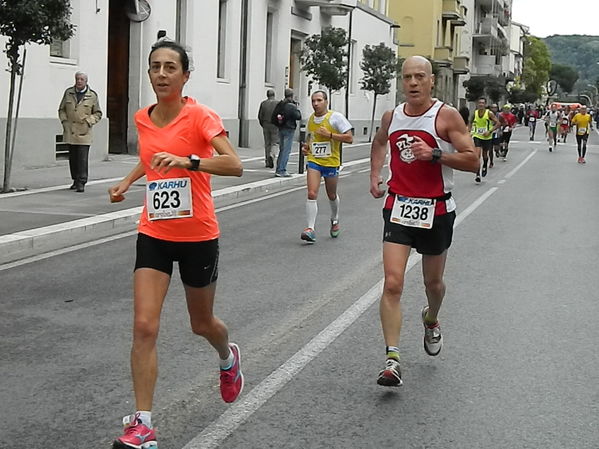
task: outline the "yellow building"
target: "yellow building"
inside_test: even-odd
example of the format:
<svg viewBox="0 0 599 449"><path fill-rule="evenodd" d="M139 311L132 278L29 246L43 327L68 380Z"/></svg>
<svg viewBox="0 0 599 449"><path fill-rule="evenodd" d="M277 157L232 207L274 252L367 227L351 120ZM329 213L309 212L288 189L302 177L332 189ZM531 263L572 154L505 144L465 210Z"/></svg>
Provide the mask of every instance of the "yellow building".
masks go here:
<svg viewBox="0 0 599 449"><path fill-rule="evenodd" d="M465 24L465 11L460 0L387 0L388 16L401 26L398 32L397 38L399 45L399 57L404 58L415 55L422 55L434 62L436 71L436 83L434 95L444 101L457 105L457 97L458 77L468 72L468 57L460 56L460 47L461 29Z"/></svg>

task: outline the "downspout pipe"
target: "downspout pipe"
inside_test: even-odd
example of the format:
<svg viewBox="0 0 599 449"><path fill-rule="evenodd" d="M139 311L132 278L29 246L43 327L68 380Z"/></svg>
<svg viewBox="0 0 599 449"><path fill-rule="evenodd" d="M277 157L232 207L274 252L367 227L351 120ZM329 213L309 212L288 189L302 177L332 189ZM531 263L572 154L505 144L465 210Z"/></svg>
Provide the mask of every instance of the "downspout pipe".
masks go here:
<svg viewBox="0 0 599 449"><path fill-rule="evenodd" d="M238 143L238 147L249 147L249 142L248 136L249 126L246 112L247 108L247 57L249 37L248 34L248 18L249 0L241 0L241 4L240 57L239 86L238 117L239 128Z"/></svg>

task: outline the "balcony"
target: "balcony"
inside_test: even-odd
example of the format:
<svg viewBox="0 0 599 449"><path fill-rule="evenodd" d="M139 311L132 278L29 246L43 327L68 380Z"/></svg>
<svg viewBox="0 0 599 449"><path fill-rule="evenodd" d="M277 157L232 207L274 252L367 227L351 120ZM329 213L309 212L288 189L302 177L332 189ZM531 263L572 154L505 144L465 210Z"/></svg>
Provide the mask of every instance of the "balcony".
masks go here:
<svg viewBox="0 0 599 449"><path fill-rule="evenodd" d="M441 67L448 67L452 65L453 59L453 49L450 47L436 47L434 51L433 59L436 64Z"/></svg>
<svg viewBox="0 0 599 449"><path fill-rule="evenodd" d="M347 1L339 0L295 0L295 5L301 9L307 9L311 7L320 7L322 13L333 16L343 15L347 15L349 11L355 9L356 5L356 0L345 0Z"/></svg>
<svg viewBox="0 0 599 449"><path fill-rule="evenodd" d="M504 0L476 0L476 6L480 5L481 8L488 12L494 12L505 9L505 5Z"/></svg>
<svg viewBox="0 0 599 449"><path fill-rule="evenodd" d="M469 73L469 57L467 56L456 56L453 61L453 68L454 74L462 75L465 74Z"/></svg>
<svg viewBox="0 0 599 449"><path fill-rule="evenodd" d="M491 55L480 55L475 58L474 62L473 75L483 75L502 76L502 66L496 63L497 60L495 56Z"/></svg>
<svg viewBox="0 0 599 449"><path fill-rule="evenodd" d="M443 0L442 18L451 22L451 25L456 26L462 26L466 24L466 22L464 19L464 11L461 5L460 0Z"/></svg>

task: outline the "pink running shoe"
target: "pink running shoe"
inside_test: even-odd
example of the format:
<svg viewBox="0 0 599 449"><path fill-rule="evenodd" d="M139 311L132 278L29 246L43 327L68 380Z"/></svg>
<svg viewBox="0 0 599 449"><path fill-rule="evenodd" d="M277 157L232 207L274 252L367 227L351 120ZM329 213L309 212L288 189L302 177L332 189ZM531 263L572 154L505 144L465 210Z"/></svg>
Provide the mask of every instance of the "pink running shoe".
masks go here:
<svg viewBox="0 0 599 449"><path fill-rule="evenodd" d="M142 423L137 414L125 416L123 419L124 431L124 435L116 439L113 444L113 449L157 449L158 447L154 430Z"/></svg>
<svg viewBox="0 0 599 449"><path fill-rule="evenodd" d="M225 370L221 369L220 374L220 387L222 399L227 403L231 403L235 401L243 390L244 382L244 377L241 371L240 363L241 361L239 347L234 343L230 343L229 346L233 354L234 358L233 364L230 368Z"/></svg>

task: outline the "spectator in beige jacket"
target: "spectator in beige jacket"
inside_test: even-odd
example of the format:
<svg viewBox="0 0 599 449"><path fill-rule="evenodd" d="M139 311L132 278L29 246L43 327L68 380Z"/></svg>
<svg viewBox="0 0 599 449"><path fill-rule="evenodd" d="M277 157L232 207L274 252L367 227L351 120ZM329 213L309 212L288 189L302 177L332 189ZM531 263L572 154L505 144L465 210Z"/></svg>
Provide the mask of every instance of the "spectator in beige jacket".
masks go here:
<svg viewBox="0 0 599 449"><path fill-rule="evenodd" d="M63 128L63 140L69 147L69 164L70 172L73 183L70 188L79 192L84 192L84 188L88 178L88 164L89 148L92 142L92 127L102 119L102 112L99 105L98 96L88 85L88 76L82 72L76 72L75 77L75 85L66 89L60 104L58 112Z"/></svg>

